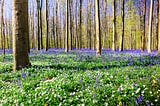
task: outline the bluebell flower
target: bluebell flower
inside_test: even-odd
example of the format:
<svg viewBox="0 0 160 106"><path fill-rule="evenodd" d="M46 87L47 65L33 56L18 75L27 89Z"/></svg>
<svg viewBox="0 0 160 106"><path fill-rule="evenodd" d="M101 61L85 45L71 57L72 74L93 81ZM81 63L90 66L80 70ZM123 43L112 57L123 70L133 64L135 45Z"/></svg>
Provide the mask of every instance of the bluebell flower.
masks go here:
<svg viewBox="0 0 160 106"><path fill-rule="evenodd" d="M100 83L99 82L99 78L97 76L96 78L96 84Z"/></svg>
<svg viewBox="0 0 160 106"><path fill-rule="evenodd" d="M146 101L146 106L150 106L152 105L148 102L150 101Z"/></svg>
<svg viewBox="0 0 160 106"><path fill-rule="evenodd" d="M82 76L79 81L81 84L82 82Z"/></svg>
<svg viewBox="0 0 160 106"><path fill-rule="evenodd" d="M126 80L130 79L129 78L127 74L126 76Z"/></svg>
<svg viewBox="0 0 160 106"><path fill-rule="evenodd" d="M24 72L23 71L21 75L23 79L24 78L26 77L26 73Z"/></svg>
<svg viewBox="0 0 160 106"><path fill-rule="evenodd" d="M141 94L137 99L138 103L140 103L142 101L143 97Z"/></svg>
<svg viewBox="0 0 160 106"><path fill-rule="evenodd" d="M21 80L18 80L17 84L18 86L22 84Z"/></svg>
<svg viewBox="0 0 160 106"><path fill-rule="evenodd" d="M157 78L158 81L160 81L160 78Z"/></svg>
<svg viewBox="0 0 160 106"><path fill-rule="evenodd" d="M95 98L96 97L96 93L92 96Z"/></svg>

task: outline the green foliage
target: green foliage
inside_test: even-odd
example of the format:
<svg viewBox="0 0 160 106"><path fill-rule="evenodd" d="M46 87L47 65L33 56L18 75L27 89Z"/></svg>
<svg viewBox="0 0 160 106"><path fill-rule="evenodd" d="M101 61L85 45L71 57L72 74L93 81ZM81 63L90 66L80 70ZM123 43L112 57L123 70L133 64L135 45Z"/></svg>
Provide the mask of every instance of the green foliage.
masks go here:
<svg viewBox="0 0 160 106"><path fill-rule="evenodd" d="M138 105L143 106L148 102L152 103L155 105L159 103L160 84L158 78L160 78L160 66L153 64L160 59L159 57L154 57L146 55L139 56L135 55L122 53L116 54L106 54L101 57L96 57L95 55L80 53L76 51L72 51L72 52L68 54L64 52L60 52L51 54L31 54L30 59L32 63L32 67L28 69L23 69L19 71L15 72L11 72L12 64L4 65L4 64L0 66L0 104L5 106L18 105L26 105L24 106L33 105L43 106L46 105L66 105L91 105L95 106L100 105L106 105L113 106L117 104L121 106L125 103L127 105L136 105L135 99L142 95L143 99ZM6 55L10 58L13 57Z"/></svg>

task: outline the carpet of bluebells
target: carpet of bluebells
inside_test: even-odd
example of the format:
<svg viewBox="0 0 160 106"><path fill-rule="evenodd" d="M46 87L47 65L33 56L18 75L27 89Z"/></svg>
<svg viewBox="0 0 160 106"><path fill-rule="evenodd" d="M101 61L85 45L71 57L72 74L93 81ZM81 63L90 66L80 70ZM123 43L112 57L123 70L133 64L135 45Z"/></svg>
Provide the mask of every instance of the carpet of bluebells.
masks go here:
<svg viewBox="0 0 160 106"><path fill-rule="evenodd" d="M51 49L46 52L42 50L41 51L31 50L30 56L30 60L32 64L32 67L23 69L15 72L12 71L13 63L13 58L11 50L7 50L7 53L4 58L1 49L0 52L0 106L11 106L15 105L20 106L92 106L156 106L160 106L160 57L156 55L157 51L153 51L152 54L147 54L147 52L141 52L138 50L126 50L122 52L114 52L110 50L102 50L102 57L96 57L96 54L94 50L86 50L88 49L76 50L70 51L69 53L65 53L63 49Z"/></svg>

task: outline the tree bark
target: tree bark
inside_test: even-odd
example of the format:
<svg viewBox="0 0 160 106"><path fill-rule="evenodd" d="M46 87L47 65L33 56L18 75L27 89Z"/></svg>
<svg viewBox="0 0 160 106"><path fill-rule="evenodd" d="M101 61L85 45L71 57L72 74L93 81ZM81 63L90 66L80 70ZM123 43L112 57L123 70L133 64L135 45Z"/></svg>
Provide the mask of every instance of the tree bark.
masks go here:
<svg viewBox="0 0 160 106"><path fill-rule="evenodd" d="M4 56L5 54L5 42L6 44L5 39L5 29L4 16L4 1L6 0L2 0L1 3L1 39L3 52Z"/></svg>
<svg viewBox="0 0 160 106"><path fill-rule="evenodd" d="M29 61L28 50L28 38L29 34L28 23L28 0L12 0L12 22L13 38L13 52L14 66L13 70L15 71L31 65Z"/></svg>
<svg viewBox="0 0 160 106"><path fill-rule="evenodd" d="M38 50L40 50L40 29L39 31L40 23L39 19L40 13L39 15L39 10L40 6L39 8L40 2L39 0L35 1L37 2L37 42Z"/></svg>
<svg viewBox="0 0 160 106"><path fill-rule="evenodd" d="M68 21L69 23L68 18L68 0L66 0L66 36L65 40L66 38L65 43L65 52L68 52L69 45L68 42Z"/></svg>
<svg viewBox="0 0 160 106"><path fill-rule="evenodd" d="M122 0L122 34L120 44L120 51L123 51L124 49L124 24L125 12L124 14L125 10L124 12L125 8L124 5L125 7L125 0Z"/></svg>
<svg viewBox="0 0 160 106"><path fill-rule="evenodd" d="M159 8L158 15L158 55L160 55L160 1L158 0L158 10Z"/></svg>
<svg viewBox="0 0 160 106"><path fill-rule="evenodd" d="M49 25L48 27L49 22L48 11L48 0L46 0L46 51L48 51L49 43L48 44L49 36Z"/></svg>
<svg viewBox="0 0 160 106"><path fill-rule="evenodd" d="M116 47L116 43L115 39L116 35L116 1L114 0L113 3L113 33L112 46L112 50L115 51Z"/></svg>
<svg viewBox="0 0 160 106"><path fill-rule="evenodd" d="M153 0L151 0L150 6L150 10L149 21L149 28L148 41L148 50L147 48L148 53L151 53L151 43L152 29L152 23L153 9L153 2L154 4Z"/></svg>
<svg viewBox="0 0 160 106"><path fill-rule="evenodd" d="M100 33L101 35L100 30L100 18L99 5L99 0L95 0L95 9L96 23L96 54L97 56L101 55L101 36Z"/></svg>

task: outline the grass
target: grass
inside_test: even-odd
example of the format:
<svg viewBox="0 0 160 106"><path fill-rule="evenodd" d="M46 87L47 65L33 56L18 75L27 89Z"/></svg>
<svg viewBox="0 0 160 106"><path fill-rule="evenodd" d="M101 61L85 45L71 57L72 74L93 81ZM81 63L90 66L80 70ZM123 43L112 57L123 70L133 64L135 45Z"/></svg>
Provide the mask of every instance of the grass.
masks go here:
<svg viewBox="0 0 160 106"><path fill-rule="evenodd" d="M153 55L155 54L149 55L145 53L129 52L126 51L121 53L104 50L101 57L96 57L94 51L87 50L85 51L82 50L80 51L77 50L66 53L61 50L50 50L47 52L42 51L38 52L33 49L30 54L30 58L32 65L32 67L15 72L12 71L13 63L12 65L13 58L11 53L9 51L4 60L2 55L0 55L0 105L5 106L17 105L32 106L71 106L69 105L78 106L76 105L82 106L86 105L87 106L117 106L115 105L124 106L137 106L135 105L144 106L148 106L152 105L157 106L160 104L160 57Z"/></svg>

